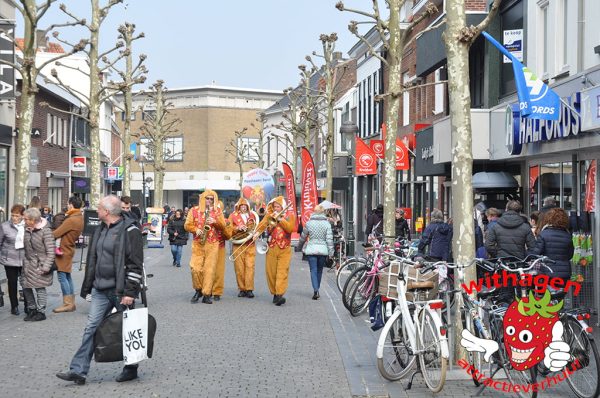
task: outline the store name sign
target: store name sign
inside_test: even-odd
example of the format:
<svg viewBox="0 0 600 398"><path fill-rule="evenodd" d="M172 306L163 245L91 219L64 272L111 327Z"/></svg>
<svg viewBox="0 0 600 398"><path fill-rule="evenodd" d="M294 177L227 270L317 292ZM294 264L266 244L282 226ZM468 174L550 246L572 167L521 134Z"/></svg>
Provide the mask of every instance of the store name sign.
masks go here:
<svg viewBox="0 0 600 398"><path fill-rule="evenodd" d="M580 93L575 93L571 99L564 100L571 105L567 106L565 103L561 103L559 120L555 121L525 118L521 117L518 104L509 105L506 109L505 119L506 143L506 147L511 155L520 155L525 144L547 141L552 141L578 135L581 131L580 104Z"/></svg>

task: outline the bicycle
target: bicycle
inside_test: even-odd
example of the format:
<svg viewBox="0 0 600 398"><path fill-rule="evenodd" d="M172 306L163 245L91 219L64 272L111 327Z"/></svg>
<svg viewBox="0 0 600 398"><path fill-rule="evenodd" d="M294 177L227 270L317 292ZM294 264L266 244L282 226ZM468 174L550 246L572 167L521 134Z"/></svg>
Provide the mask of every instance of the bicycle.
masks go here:
<svg viewBox="0 0 600 398"><path fill-rule="evenodd" d="M378 368L383 377L389 380L398 380L408 374L412 370L418 356L418 369L412 373L407 389L411 388L414 377L417 373L421 373L428 388L433 392L438 392L442 390L445 382L449 355L449 350L446 335L446 328L441 321L440 311L443 305L442 300L419 300L420 295L434 288L434 281L418 282L408 282L408 275L409 267L418 267L419 264L408 259L389 254L393 258L398 259L391 264L397 264L400 270L398 275L397 286L398 296L396 308L385 324L378 341L376 353ZM407 292L413 293L415 300L409 303L406 297Z"/></svg>

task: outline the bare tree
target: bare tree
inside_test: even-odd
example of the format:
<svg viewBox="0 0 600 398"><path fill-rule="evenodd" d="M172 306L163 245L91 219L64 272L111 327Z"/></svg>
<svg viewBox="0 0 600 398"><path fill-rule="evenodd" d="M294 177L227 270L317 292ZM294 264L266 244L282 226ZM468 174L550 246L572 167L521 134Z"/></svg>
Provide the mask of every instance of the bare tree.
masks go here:
<svg viewBox="0 0 600 398"><path fill-rule="evenodd" d="M49 64L82 50L86 43L82 41L75 45L70 52L61 53L38 64L36 58L40 44L38 40L39 36L45 38L49 32L57 28L84 24L81 20L57 24L53 24L42 30L39 27L40 21L51 6L57 0L49 0L43 1L38 5L35 0L25 0L15 1L9 0L10 4L14 6L23 17L24 25L24 39L22 47L17 45L22 54L22 60L16 64L5 60L0 60L1 64L10 65L22 75L22 82L20 104L20 112L17 116L19 129L20 132L17 139L17 150L14 203L27 203L27 185L29 174L29 167L31 147L30 133L33 126L35 97L39 90L36 81L42 69Z"/></svg>
<svg viewBox="0 0 600 398"><path fill-rule="evenodd" d="M242 192L243 184L243 163L244 163L248 153L251 151L248 145L244 144L242 138L247 134L248 128L245 127L239 130L234 131L235 138L232 138L229 143L229 147L224 150L234 157L234 162L238 165L239 173L239 182L240 198L243 194Z"/></svg>
<svg viewBox="0 0 600 398"><path fill-rule="evenodd" d="M255 122L251 122L250 126L257 131L258 135L258 140L257 145L249 148L250 152L253 153L255 158L257 159L256 164L259 169L264 169L265 165L263 154L264 150L265 140L265 130L264 132L265 125L265 121L266 115L261 111L257 116Z"/></svg>
<svg viewBox="0 0 600 398"><path fill-rule="evenodd" d="M396 184L396 140L398 129L400 101L405 90L402 80L402 59L404 51L414 29L421 21L437 12L437 7L431 3L427 4L425 11L405 25L400 19L400 11L407 0L385 0L390 15L386 19L380 14L379 0L372 0L372 13L359 10L346 8L341 0L336 4L336 8L341 11L347 11L369 19L364 22L351 21L348 28L360 41L366 45L371 55L381 61L388 70L389 81L386 93L382 95L388 98L385 120L387 128L385 140L384 185L383 201L384 209L384 236L389 237L395 235L395 223L394 219ZM387 55L384 57L358 30L358 24L374 24L383 48Z"/></svg>
<svg viewBox="0 0 600 398"><path fill-rule="evenodd" d="M133 66L133 52L132 45L134 41L144 37L144 32L135 36L135 25L127 22L119 27L119 39L125 43L124 54L125 52L125 70L121 71L114 67L113 70L117 72L121 78L121 82L113 83L123 94L124 130L122 135L123 149L123 182L122 189L123 195L130 196L131 164L133 157L129 150L131 142L131 116L133 108L132 101L133 93L133 85L145 83L147 70L143 63L147 55L140 54L137 64Z"/></svg>
<svg viewBox="0 0 600 398"><path fill-rule="evenodd" d="M93 208L98 204L102 194L100 135L100 122L99 117L101 105L115 94L116 87L104 84L104 76L117 63L126 56L126 52L122 50L110 60L109 56L125 45L122 41L118 41L113 47L103 52L99 49L101 27L112 7L122 2L124 0L108 0L105 6L100 7L100 0L90 0L91 8L91 18L90 22L83 18L78 17L68 10L64 4L59 5L62 12L72 19L73 23L83 25L89 32L89 38L85 42L84 51L87 56L87 67L68 65L57 62L53 64L75 71L85 78L89 80L89 91L85 92L77 88L73 82L66 82L56 69L51 69L51 75L55 82L79 99L87 110L87 115L86 119L90 127L91 153L91 183L90 204ZM74 45L66 40L61 39L58 34L54 34L55 39L64 44L73 47Z"/></svg>
<svg viewBox="0 0 600 398"><path fill-rule="evenodd" d="M486 18L477 26L466 27L465 2L461 0L448 0L446 4L447 22L447 28L443 36L446 48L449 78L448 83L449 90L452 139L452 204L453 230L461 232L454 234L453 248L454 258L456 262L464 264L471 260L475 250L474 239L472 171L472 136L470 107L471 103L469 73L469 49L479 34L486 28L497 13L501 0L494 0ZM465 277L468 283L476 278L476 270L470 266L465 272ZM464 350L457 344L457 358L466 356ZM455 338L459 338L462 328L459 322ZM458 309L462 303L458 303Z"/></svg>
<svg viewBox="0 0 600 398"><path fill-rule="evenodd" d="M148 157L153 160L154 178L155 185L154 198L154 207L162 207L164 179L165 171L165 160L169 160L175 157L183 154L183 152L173 152L165 148L168 139L178 132L178 126L181 122L181 119L171 116L169 109L173 106L167 101L166 94L166 89L162 80L159 80L151 86L151 92L147 94L151 105L143 108L154 108L153 113L147 110L143 110L145 117L144 125L141 127L142 137L136 134L132 135L143 140L143 144L147 149Z"/></svg>

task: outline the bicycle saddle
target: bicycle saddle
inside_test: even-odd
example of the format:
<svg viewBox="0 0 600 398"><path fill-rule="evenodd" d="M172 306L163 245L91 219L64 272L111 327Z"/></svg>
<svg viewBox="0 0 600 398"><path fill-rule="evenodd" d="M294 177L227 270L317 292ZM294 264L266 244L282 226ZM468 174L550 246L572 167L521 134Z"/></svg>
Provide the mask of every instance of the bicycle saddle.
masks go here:
<svg viewBox="0 0 600 398"><path fill-rule="evenodd" d="M485 299L489 297L490 296L495 294L497 290L496 288L488 288L482 287L481 292L480 290L477 294L477 298L480 299Z"/></svg>

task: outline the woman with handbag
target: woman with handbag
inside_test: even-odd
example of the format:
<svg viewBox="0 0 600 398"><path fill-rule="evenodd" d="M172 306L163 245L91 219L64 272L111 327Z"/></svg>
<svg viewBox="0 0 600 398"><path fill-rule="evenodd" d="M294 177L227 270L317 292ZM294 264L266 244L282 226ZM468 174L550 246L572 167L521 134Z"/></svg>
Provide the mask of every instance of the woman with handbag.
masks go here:
<svg viewBox="0 0 600 398"><path fill-rule="evenodd" d="M0 225L0 262L4 267L6 272L8 283L8 290L11 307L11 314L16 315L20 314L18 307L17 283L21 275L24 255L24 229L23 214L25 207L20 204L16 204L11 207L10 219Z"/></svg>
<svg viewBox="0 0 600 398"><path fill-rule="evenodd" d="M24 245L25 253L23 265L23 273L24 277L23 286L24 293L29 311L25 321L41 321L46 319L45 312L47 301L47 296L46 287L51 286L53 281L53 275L51 270L55 259L55 250L54 237L46 219L42 218L40 211L36 208L30 208L24 211L25 228ZM35 289L35 296L33 292Z"/></svg>
<svg viewBox="0 0 600 398"><path fill-rule="evenodd" d="M167 232L169 236L169 240L171 247L171 251L173 258L173 266L181 267L181 259L183 247L187 242L189 234L184 228L185 220L182 209L175 210L174 216L170 220L167 227Z"/></svg>
<svg viewBox="0 0 600 398"><path fill-rule="evenodd" d="M303 229L299 243L300 247L304 246L303 253L307 256L310 268L311 277L311 281L314 293L312 299L316 300L320 297L319 292L323 269L326 263L328 257L332 257L334 252L332 227L324 213L324 209L321 205L317 205L313 213Z"/></svg>

